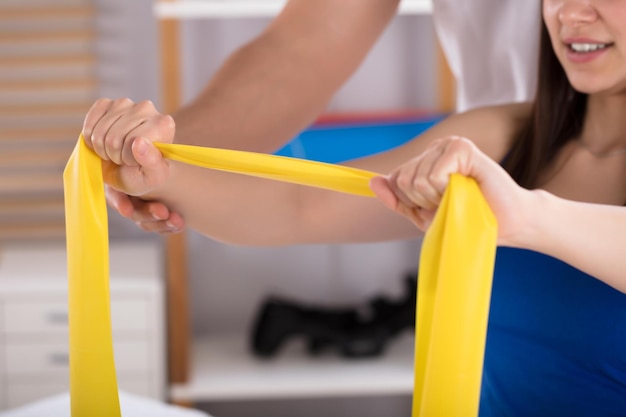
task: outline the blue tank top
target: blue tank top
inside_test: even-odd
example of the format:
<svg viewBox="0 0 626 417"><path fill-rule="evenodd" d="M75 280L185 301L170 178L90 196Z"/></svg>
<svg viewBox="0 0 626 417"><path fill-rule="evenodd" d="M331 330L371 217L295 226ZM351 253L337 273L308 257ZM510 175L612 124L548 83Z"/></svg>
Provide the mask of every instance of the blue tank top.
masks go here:
<svg viewBox="0 0 626 417"><path fill-rule="evenodd" d="M536 252L510 248L498 248L495 268L486 347L480 409L480 417L526 416L533 417L575 417L626 416L626 295L590 276L556 259Z"/></svg>

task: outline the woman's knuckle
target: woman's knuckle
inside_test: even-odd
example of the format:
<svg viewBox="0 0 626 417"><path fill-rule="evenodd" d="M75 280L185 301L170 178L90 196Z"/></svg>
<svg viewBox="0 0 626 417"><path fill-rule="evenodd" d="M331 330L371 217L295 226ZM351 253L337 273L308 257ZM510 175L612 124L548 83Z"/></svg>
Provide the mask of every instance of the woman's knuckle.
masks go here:
<svg viewBox="0 0 626 417"><path fill-rule="evenodd" d="M164 127L173 128L175 127L175 121L173 117L171 115L167 114L166 115L162 115L162 123L166 126Z"/></svg>
<svg viewBox="0 0 626 417"><path fill-rule="evenodd" d="M116 108L122 107L126 107L133 104L133 101L130 99L125 97L123 98L117 98L114 100L111 103L113 107L118 107Z"/></svg>
<svg viewBox="0 0 626 417"><path fill-rule="evenodd" d="M443 193L446 187L449 180L449 175L442 172L437 172L429 174L429 181L433 190L435 190L435 192L440 194Z"/></svg>
<svg viewBox="0 0 626 417"><path fill-rule="evenodd" d="M136 106L137 110L141 112L153 112L156 110L154 105L152 101L150 100L143 100L136 104Z"/></svg>
<svg viewBox="0 0 626 417"><path fill-rule="evenodd" d="M412 179L410 175L400 172L396 179L396 183L399 189L406 190L412 187Z"/></svg>
<svg viewBox="0 0 626 417"><path fill-rule="evenodd" d="M118 152L123 148L124 138L120 135L114 134L109 136L107 139L106 145L108 149L112 151L117 153Z"/></svg>
<svg viewBox="0 0 626 417"><path fill-rule="evenodd" d="M444 144L446 143L447 138L436 138L427 146L427 150L432 150L436 149L440 147Z"/></svg>
<svg viewBox="0 0 626 417"><path fill-rule="evenodd" d="M165 115L161 114L155 118L154 122L158 129L171 130L173 130L175 127L174 119L169 115Z"/></svg>
<svg viewBox="0 0 626 417"><path fill-rule="evenodd" d="M466 137L457 136L459 137L456 137L453 143L455 147L456 146L460 149L467 149L472 147L473 146L473 142L469 139Z"/></svg>
<svg viewBox="0 0 626 417"><path fill-rule="evenodd" d="M95 144L101 144L104 140L104 134L105 132L103 127L99 125L96 125L92 130L90 136L90 140Z"/></svg>
<svg viewBox="0 0 626 417"><path fill-rule="evenodd" d="M412 188L418 192L422 192L426 191L429 187L429 181L427 177L423 176L417 176L413 179L412 184Z"/></svg>
<svg viewBox="0 0 626 417"><path fill-rule="evenodd" d="M136 220L135 223L137 227L145 232L150 232L151 230L149 223L146 222L141 220Z"/></svg>
<svg viewBox="0 0 626 417"><path fill-rule="evenodd" d="M107 108L111 103L113 101L109 98L98 98L94 103L91 108L93 111L94 109Z"/></svg>

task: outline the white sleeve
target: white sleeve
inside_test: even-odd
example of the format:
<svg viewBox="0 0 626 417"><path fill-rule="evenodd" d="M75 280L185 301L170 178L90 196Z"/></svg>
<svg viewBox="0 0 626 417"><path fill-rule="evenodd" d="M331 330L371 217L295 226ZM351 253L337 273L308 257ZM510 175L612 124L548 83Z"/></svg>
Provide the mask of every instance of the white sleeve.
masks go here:
<svg viewBox="0 0 626 417"><path fill-rule="evenodd" d="M528 101L534 98L537 68L538 44L541 16L541 1L534 0L433 0L434 22L441 45L453 73L457 81L457 111L463 111L475 107L510 102Z"/></svg>

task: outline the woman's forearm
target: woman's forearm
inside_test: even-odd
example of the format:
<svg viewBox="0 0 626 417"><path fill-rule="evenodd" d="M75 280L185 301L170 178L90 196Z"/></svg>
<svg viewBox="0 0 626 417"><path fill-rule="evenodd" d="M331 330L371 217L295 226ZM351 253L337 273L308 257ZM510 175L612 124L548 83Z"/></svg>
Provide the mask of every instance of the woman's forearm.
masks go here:
<svg viewBox="0 0 626 417"><path fill-rule="evenodd" d="M614 288L626 293L626 207L576 202L563 199L543 191L533 191L534 197L532 212L534 213L520 243L521 246L553 256L603 281Z"/></svg>
<svg viewBox="0 0 626 417"><path fill-rule="evenodd" d="M371 242L414 238L421 234L403 218L388 210L375 199L278 181L250 177L243 175L223 172L172 162L170 178L149 197L159 199L183 215L189 227L213 239L231 244L250 246L278 246L295 244Z"/></svg>

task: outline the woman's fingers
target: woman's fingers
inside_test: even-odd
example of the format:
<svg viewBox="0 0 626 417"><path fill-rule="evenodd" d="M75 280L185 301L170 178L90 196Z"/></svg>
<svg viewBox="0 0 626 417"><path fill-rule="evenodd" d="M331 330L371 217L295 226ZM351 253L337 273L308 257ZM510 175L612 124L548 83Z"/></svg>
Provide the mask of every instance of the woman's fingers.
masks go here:
<svg viewBox="0 0 626 417"><path fill-rule="evenodd" d="M140 190L137 194L143 194L152 190L156 187L164 183L169 174L169 162L163 156L153 143L144 137L139 137L132 143L132 151L133 159L139 164L138 168L142 173L136 178L142 181L142 184L137 185ZM132 170L133 167L126 167Z"/></svg>
<svg viewBox="0 0 626 417"><path fill-rule="evenodd" d="M169 234L182 232L185 228L185 223L182 218L178 213L169 211L166 206L161 203L154 201L145 201L137 199L135 214L135 225L145 232L165 234ZM166 210L169 215L165 218L156 218L155 212L160 210ZM148 213L145 215L140 215L140 213Z"/></svg>
<svg viewBox="0 0 626 417"><path fill-rule="evenodd" d="M87 144L103 161L103 175L106 185L106 194L108 203L123 216L136 222L141 229L161 233L174 233L184 229L183 218L177 213L173 213L163 203L143 200L134 196L142 196L163 184L169 176L169 163L152 142L172 143L174 138L175 126L172 116L160 114L149 100L135 103L129 99L118 99L114 100L103 98L94 103L85 118L83 126L83 135Z"/></svg>
<svg viewBox="0 0 626 417"><path fill-rule="evenodd" d="M379 176L373 178L370 182L370 186L372 190L385 206L394 211L406 217L414 223L420 230L425 231L432 220L434 214L434 210L428 210L422 209L409 202L405 203L398 198L396 191L392 190L391 186L392 182L387 177Z"/></svg>
<svg viewBox="0 0 626 417"><path fill-rule="evenodd" d="M163 234L176 233L184 230L185 225L181 216L175 212L171 212L165 204L155 201L145 201L137 197L131 197L110 187L106 187L106 196L108 204L124 217L133 220L137 225L141 229L148 232L154 232Z"/></svg>
<svg viewBox="0 0 626 417"><path fill-rule="evenodd" d="M173 142L175 127L174 119L170 115L160 114L152 114L148 117L143 117L139 114L137 119L143 121L140 123L135 123L128 126L129 130L126 134L124 138L120 140L121 148L118 147L119 153L120 164L132 165L137 163L133 152L134 140L140 137L149 138L152 142L169 143ZM137 125L131 129L129 128L134 125Z"/></svg>
<svg viewBox="0 0 626 417"><path fill-rule="evenodd" d="M457 137L448 137L433 142L424 153L396 169L389 176L374 178L371 183L372 189L387 207L408 218L422 230L426 229L431 223L442 196L449 182L451 174L458 173L475 179L488 203L497 218L500 243L506 243L513 240L516 235L522 232L521 228L524 223L524 217L529 212L528 191L519 186L501 166L479 150L469 139Z"/></svg>
<svg viewBox="0 0 626 417"><path fill-rule="evenodd" d="M113 208L122 216L126 218L131 218L133 214L134 210L134 206L131 200L131 197L126 194L116 190L105 184L105 192L107 203Z"/></svg>
<svg viewBox="0 0 626 417"><path fill-rule="evenodd" d="M442 189L438 183L433 183L433 178L438 178L440 175L435 170L440 167L439 162L444 156L447 144L447 140L439 140L433 142L422 154L412 159L391 172L388 178L388 185L393 192L400 203L408 208L417 208L429 210L435 210L439 204L445 185Z"/></svg>
<svg viewBox="0 0 626 417"><path fill-rule="evenodd" d="M86 116L83 127L83 131L87 144L104 160L109 160L118 165L126 165L135 166L139 163L134 159L132 148L134 140L141 135L155 142L172 143L175 129L172 116L160 114L149 100L135 103L129 99L99 99L94 104Z"/></svg>
<svg viewBox="0 0 626 417"><path fill-rule="evenodd" d="M94 102L87 114L84 120L83 125L82 131L86 144L93 150L93 144L92 140L94 128L102 118L107 112L111 104L112 100L107 98L101 98Z"/></svg>
<svg viewBox="0 0 626 417"><path fill-rule="evenodd" d="M433 142L422 154L399 167L386 177L378 177L372 180L372 189L386 206L402 215L408 217L420 230L425 230L433 220L434 215L449 181L450 174L458 172L466 175L470 175L471 155L476 148L468 139L457 137L447 137Z"/></svg>
<svg viewBox="0 0 626 417"><path fill-rule="evenodd" d="M126 112L130 111L133 105L132 101L128 99L118 99L110 101L104 113L95 122L91 128L90 142L94 151L104 160L111 160L119 164L115 159L113 148L118 146L120 136L123 135L124 123L119 121ZM87 118L91 117L90 113Z"/></svg>
<svg viewBox="0 0 626 417"><path fill-rule="evenodd" d="M447 138L442 144L442 150L439 157L434 162L428 179L429 185L442 196L449 182L451 174L458 173L467 176L472 175L472 156L479 150L469 139L456 136Z"/></svg>
<svg viewBox="0 0 626 417"><path fill-rule="evenodd" d="M397 185L412 204L419 208L430 210L435 210L441 199L441 192L432 186L430 179L435 165L438 159L441 158L444 148L441 146L433 146L419 157L402 167L401 168L397 178Z"/></svg>
<svg viewBox="0 0 626 417"><path fill-rule="evenodd" d="M164 183L169 175L169 161L166 160L156 146L146 138L140 137L134 141L132 148L133 157L137 165L117 165L113 161L107 160L103 161L103 177L105 183L117 190L133 196L142 196L152 191Z"/></svg>
<svg viewBox="0 0 626 417"><path fill-rule="evenodd" d="M150 101L135 103L129 99L98 99L85 117L83 132L87 143L103 161L104 175L105 182L120 191L137 196L145 194L163 183L169 174L169 165L152 142L172 143L174 138L175 124L171 116L159 113Z"/></svg>

